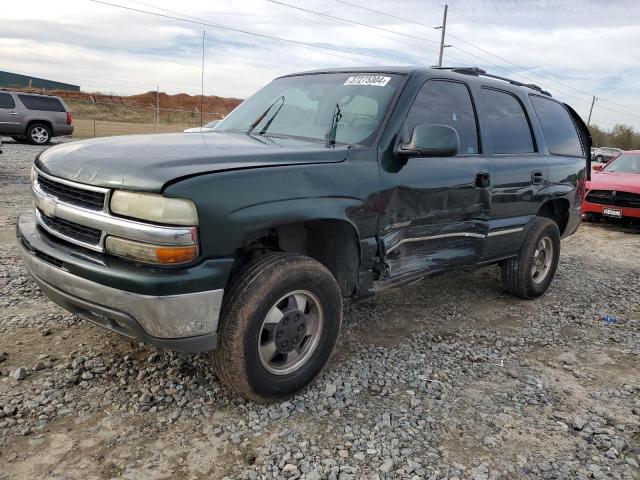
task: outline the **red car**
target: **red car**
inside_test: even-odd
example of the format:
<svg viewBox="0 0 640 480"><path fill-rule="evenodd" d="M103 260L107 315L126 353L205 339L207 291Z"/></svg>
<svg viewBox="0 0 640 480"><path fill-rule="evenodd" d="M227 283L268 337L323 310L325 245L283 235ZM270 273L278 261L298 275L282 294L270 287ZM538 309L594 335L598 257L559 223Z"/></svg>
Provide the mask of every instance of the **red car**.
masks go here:
<svg viewBox="0 0 640 480"><path fill-rule="evenodd" d="M601 216L620 219L640 219L640 150L622 152L620 156L605 165L594 164L591 181L587 182L585 195L582 206L582 213L592 217L599 218Z"/></svg>

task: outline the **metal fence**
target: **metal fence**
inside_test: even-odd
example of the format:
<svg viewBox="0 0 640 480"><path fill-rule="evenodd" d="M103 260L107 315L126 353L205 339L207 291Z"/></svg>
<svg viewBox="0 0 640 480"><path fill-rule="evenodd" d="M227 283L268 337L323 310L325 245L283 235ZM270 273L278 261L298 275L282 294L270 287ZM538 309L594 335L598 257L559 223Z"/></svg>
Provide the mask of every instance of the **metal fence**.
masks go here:
<svg viewBox="0 0 640 480"><path fill-rule="evenodd" d="M81 138L133 134L152 133L164 133L179 132L187 128L197 127L208 122L223 118L224 114L217 112L200 112L196 107L192 110L186 110L163 108L153 104L146 106L90 100L85 100L62 97L72 113L73 117L74 131L73 136Z"/></svg>

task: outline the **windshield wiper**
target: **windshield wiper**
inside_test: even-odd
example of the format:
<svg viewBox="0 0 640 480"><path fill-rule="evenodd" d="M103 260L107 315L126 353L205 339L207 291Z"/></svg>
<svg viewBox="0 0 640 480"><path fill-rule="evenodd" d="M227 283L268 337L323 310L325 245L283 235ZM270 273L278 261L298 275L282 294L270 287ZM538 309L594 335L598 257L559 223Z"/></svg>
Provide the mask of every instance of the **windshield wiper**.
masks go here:
<svg viewBox="0 0 640 480"><path fill-rule="evenodd" d="M341 120L342 116L341 110L339 104L336 105L329 130L325 135L325 147L327 148L335 146L338 122Z"/></svg>
<svg viewBox="0 0 640 480"><path fill-rule="evenodd" d="M250 127L246 132L247 135L251 134L251 133L255 128L265 117L277 102L282 101L282 105L280 107L271 118L267 123L260 133L261 135L265 133L269 126L284 104L285 102L285 97L281 96L274 101L250 126Z"/></svg>

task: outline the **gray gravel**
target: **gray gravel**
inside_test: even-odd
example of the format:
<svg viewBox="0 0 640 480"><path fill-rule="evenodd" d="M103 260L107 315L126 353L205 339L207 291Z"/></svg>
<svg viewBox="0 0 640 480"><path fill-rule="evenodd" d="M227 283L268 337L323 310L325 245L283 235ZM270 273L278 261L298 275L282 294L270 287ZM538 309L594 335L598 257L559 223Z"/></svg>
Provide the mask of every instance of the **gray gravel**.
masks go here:
<svg viewBox="0 0 640 480"><path fill-rule="evenodd" d="M513 299L502 291L497 268L442 276L381 294L373 300L347 306L340 344L329 366L306 391L282 403L258 406L230 395L218 382L206 355L175 354L129 341L66 313L44 298L18 261L13 231L16 215L29 208L28 181L30 163L41 148L7 143L0 158L0 401L0 478L243 478L334 479L381 478L432 479L591 478L639 479L640 471L640 234L608 225L583 225L577 235L563 242L562 257L556 280L544 298L530 302ZM608 324L601 319L604 314L615 315L617 322Z"/></svg>

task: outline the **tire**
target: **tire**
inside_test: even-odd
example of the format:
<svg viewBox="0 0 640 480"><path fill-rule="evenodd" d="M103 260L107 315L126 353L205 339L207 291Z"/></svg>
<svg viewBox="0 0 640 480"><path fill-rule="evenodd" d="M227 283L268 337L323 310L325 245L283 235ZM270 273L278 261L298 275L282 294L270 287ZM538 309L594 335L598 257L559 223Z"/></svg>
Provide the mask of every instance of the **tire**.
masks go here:
<svg viewBox="0 0 640 480"><path fill-rule="evenodd" d="M235 275L225 296L218 330L219 336L218 348L211 353L214 368L222 382L231 390L249 400L264 403L287 397L304 388L319 374L329 360L338 338L342 317L342 299L338 284L328 269L314 259L295 253L271 253L252 262ZM300 311L300 297L306 302L306 308ZM297 331L302 331L309 336L298 336Z"/></svg>
<svg viewBox="0 0 640 480"><path fill-rule="evenodd" d="M595 157L595 161L600 163L604 162L603 156L599 155Z"/></svg>
<svg viewBox="0 0 640 480"><path fill-rule="evenodd" d="M26 134L27 141L31 144L36 145L44 145L48 144L51 140L52 134L51 128L47 125L43 123L36 123L29 124Z"/></svg>
<svg viewBox="0 0 640 480"><path fill-rule="evenodd" d="M505 288L510 294L523 299L534 299L545 293L554 278L558 264L560 249L560 234L557 224L553 221L544 217L534 217L528 229L528 233L517 257L501 263L502 282Z"/></svg>

